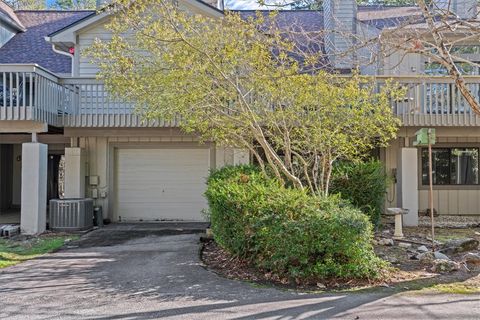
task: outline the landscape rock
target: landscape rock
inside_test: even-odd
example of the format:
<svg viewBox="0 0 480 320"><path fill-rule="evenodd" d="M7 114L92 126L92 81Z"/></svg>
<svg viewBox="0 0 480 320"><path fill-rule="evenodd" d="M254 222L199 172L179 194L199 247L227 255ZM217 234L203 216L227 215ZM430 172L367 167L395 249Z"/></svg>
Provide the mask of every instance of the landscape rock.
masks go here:
<svg viewBox="0 0 480 320"><path fill-rule="evenodd" d="M399 247L406 248L410 248L412 245L410 243L400 242L398 244Z"/></svg>
<svg viewBox="0 0 480 320"><path fill-rule="evenodd" d="M326 285L324 285L324 284L319 282L319 283L316 284L318 288L322 289L326 289Z"/></svg>
<svg viewBox="0 0 480 320"><path fill-rule="evenodd" d="M399 263L399 261L396 257L390 256L385 256L384 259L389 262L393 264L395 264Z"/></svg>
<svg viewBox="0 0 480 320"><path fill-rule="evenodd" d="M450 260L449 257L442 253L437 251L435 252L428 251L428 252L421 253L417 255L417 259L420 260L421 263L425 264L429 264L433 262L435 260Z"/></svg>
<svg viewBox="0 0 480 320"><path fill-rule="evenodd" d="M458 253L465 252L477 249L479 245L479 241L475 239L471 238L465 238L463 239L459 239L451 240L445 243L442 248L441 252L447 254L453 254Z"/></svg>
<svg viewBox="0 0 480 320"><path fill-rule="evenodd" d="M435 251L434 254L435 259L450 260L449 257L442 253L438 251Z"/></svg>
<svg viewBox="0 0 480 320"><path fill-rule="evenodd" d="M421 263L426 264L431 264L435 259L434 253L429 251L429 252L422 253L416 256Z"/></svg>
<svg viewBox="0 0 480 320"><path fill-rule="evenodd" d="M379 240L378 239L378 244L381 245L388 246L392 246L394 245L394 241L392 239L384 238Z"/></svg>
<svg viewBox="0 0 480 320"><path fill-rule="evenodd" d="M465 262L468 264L480 266L480 254L474 253L468 253L463 257Z"/></svg>
<svg viewBox="0 0 480 320"><path fill-rule="evenodd" d="M426 246L422 245L423 246L419 246L417 249L417 251L422 252L428 252L429 250Z"/></svg>
<svg viewBox="0 0 480 320"><path fill-rule="evenodd" d="M451 260L441 259L437 259L433 261L433 264L431 270L432 272L441 273L445 273L459 270L460 268L460 264L456 262Z"/></svg>

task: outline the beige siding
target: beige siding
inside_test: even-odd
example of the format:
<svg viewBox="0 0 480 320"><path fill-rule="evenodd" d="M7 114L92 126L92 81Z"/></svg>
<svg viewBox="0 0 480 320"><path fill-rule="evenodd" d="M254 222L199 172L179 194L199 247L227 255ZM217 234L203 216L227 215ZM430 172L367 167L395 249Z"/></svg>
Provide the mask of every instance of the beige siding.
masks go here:
<svg viewBox="0 0 480 320"><path fill-rule="evenodd" d="M438 213L442 215L480 215L480 190L434 190L433 196L434 202L434 206ZM424 210L428 208L428 190L419 190L419 209Z"/></svg>
<svg viewBox="0 0 480 320"><path fill-rule="evenodd" d="M442 215L480 215L480 186L476 185L474 186L435 186L433 196L435 209ZM437 146L454 147L476 147L480 148L480 133L476 130L472 130L464 128L437 128ZM392 142L389 147L385 149L382 158L386 167L387 173L391 174L393 169L397 168L397 157L399 149L404 145L404 135L411 137L418 128L413 128L401 131L402 137ZM422 186L420 173L417 173L419 177L419 210L422 211L428 209L428 191L427 186ZM397 199L397 187L393 182L387 190L387 194L386 207L398 206Z"/></svg>
<svg viewBox="0 0 480 320"><path fill-rule="evenodd" d="M97 66L91 62L91 59L84 54L84 50L91 46L96 39L105 40L110 40L112 36L110 31L105 28L104 24L100 24L82 32L78 36L78 43L75 51L79 53L79 59L77 59L75 67L76 71L76 76L87 77L95 77L99 70Z"/></svg>
<svg viewBox="0 0 480 320"><path fill-rule="evenodd" d="M13 147L13 175L12 200L12 204L15 206L20 206L21 202L21 161L17 161L17 159L21 159L22 145L20 144L15 144Z"/></svg>
<svg viewBox="0 0 480 320"><path fill-rule="evenodd" d="M74 76L87 77L95 77L99 70L97 65L93 64L90 58L83 54L84 50L91 46L96 39L107 41L112 38L112 33L105 26L109 23L110 19L106 18L101 20L96 24L86 29L82 30L78 33L77 43L74 51L79 53L74 62ZM178 4L182 8L188 12L193 12L203 14L212 17L212 13L215 17L221 15L217 12L206 12L211 10L202 5L199 8L197 1L188 2Z"/></svg>
<svg viewBox="0 0 480 320"><path fill-rule="evenodd" d="M388 56L384 59L383 66L383 74L386 75L403 75L401 76L412 75L410 76L421 74L423 71L422 57L417 54L406 54L402 52L397 52Z"/></svg>
<svg viewBox="0 0 480 320"><path fill-rule="evenodd" d="M382 160L384 161L387 175L392 178L387 188L386 201L385 207L398 207L397 200L397 186L394 180L393 174L397 167L397 163L398 151L401 147L401 142L402 143L401 139L397 139L391 142L391 146L384 151L384 155Z"/></svg>

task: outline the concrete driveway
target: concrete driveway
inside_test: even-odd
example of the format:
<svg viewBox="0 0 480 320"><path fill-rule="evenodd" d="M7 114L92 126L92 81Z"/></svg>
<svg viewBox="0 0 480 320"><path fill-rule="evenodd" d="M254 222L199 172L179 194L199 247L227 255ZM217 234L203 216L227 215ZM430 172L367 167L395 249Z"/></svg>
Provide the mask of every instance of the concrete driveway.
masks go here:
<svg viewBox="0 0 480 320"><path fill-rule="evenodd" d="M0 271L0 319L220 319L448 319L480 319L480 295L394 295L390 288L374 293L363 293L316 295L288 292L224 279L204 269L198 257L198 234L163 235L173 232L159 230L122 230L105 229L93 232L75 248L67 249Z"/></svg>

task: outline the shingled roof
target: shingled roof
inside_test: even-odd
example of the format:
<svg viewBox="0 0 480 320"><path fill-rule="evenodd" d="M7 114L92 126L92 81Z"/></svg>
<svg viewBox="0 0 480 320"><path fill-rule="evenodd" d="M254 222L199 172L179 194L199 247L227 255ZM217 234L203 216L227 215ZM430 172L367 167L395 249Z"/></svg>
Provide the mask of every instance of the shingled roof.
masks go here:
<svg viewBox="0 0 480 320"><path fill-rule="evenodd" d="M95 14L95 11L54 11L50 10L40 11L21 10L13 12L11 8L0 0L0 17L8 18L24 30L16 35L0 49L0 63L35 63L56 73L71 73L71 58L54 52L49 43L45 41L44 37L69 26L82 19ZM391 27L405 19L417 16L420 14L418 7L406 6L393 7L383 6L358 6L357 20L380 29ZM320 31L324 28L323 17L324 13L320 11L301 11L280 11L277 17L277 22L281 28L300 28L308 32ZM256 11L240 11L242 18L255 17ZM297 39L299 43L304 43L306 39ZM320 46L315 50L324 50ZM309 47L308 43L303 44ZM316 46L324 41L320 41Z"/></svg>
<svg viewBox="0 0 480 320"><path fill-rule="evenodd" d="M394 26L404 22L408 19L416 21L417 18L421 18L421 12L419 8L415 6L393 6L371 5L359 5L357 13L357 20L375 27L381 29ZM324 28L323 21L323 10L316 11L308 10L285 10L283 11L278 11L277 22L280 21L280 25L284 27L288 25L292 26L295 25L300 26L306 31L319 31ZM254 17L257 12L262 12L266 14L270 11L267 10L232 10L240 13L242 17Z"/></svg>
<svg viewBox="0 0 480 320"><path fill-rule="evenodd" d="M23 31L26 29L16 15L13 9L6 3L1 0L0 1L0 21L2 21L14 29L15 29L19 31Z"/></svg>
<svg viewBox="0 0 480 320"><path fill-rule="evenodd" d="M27 30L17 34L0 49L0 63L35 63L55 73L71 73L71 60L69 57L56 53L52 49L51 44L45 41L44 37L55 31L71 24L89 15L95 14L95 11L52 11L48 10L42 11L35 11L22 10L14 12L25 28Z"/></svg>
<svg viewBox="0 0 480 320"><path fill-rule="evenodd" d="M278 28L286 33L292 32L289 38L291 40L296 44L298 50L304 52L319 52L324 51L324 35L320 31L324 28L323 13L322 11L307 10L284 10L277 13L275 17L275 24ZM268 24L270 11L256 11L244 10L238 12L243 19L256 19L259 12L265 17L265 23ZM322 67L326 67L329 63L325 60L323 60L318 62ZM299 55L297 59L302 59Z"/></svg>

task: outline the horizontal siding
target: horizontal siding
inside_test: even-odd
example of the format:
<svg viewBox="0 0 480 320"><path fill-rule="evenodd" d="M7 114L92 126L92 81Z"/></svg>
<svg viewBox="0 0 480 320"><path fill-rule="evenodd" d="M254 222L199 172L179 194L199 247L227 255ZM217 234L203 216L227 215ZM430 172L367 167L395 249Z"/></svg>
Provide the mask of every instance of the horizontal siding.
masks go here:
<svg viewBox="0 0 480 320"><path fill-rule="evenodd" d="M96 39L104 40L107 41L111 39L112 35L110 31L106 29L104 25L98 25L83 32L79 34L78 39L78 43L76 49L80 54L77 64L76 68L78 68L78 76L83 77L95 77L99 70L98 66L91 62L91 58L87 57L84 53L84 50L91 46Z"/></svg>
<svg viewBox="0 0 480 320"><path fill-rule="evenodd" d="M403 75L401 76L410 75L418 75L423 71L422 58L419 54L407 53L400 52L396 52L385 57L383 61L383 75Z"/></svg>
<svg viewBox="0 0 480 320"><path fill-rule="evenodd" d="M352 61L347 61L350 59L343 59L336 61L335 55L339 53L346 52L352 45L352 39L348 36L356 34L356 18L357 6L355 0L326 0L323 5L324 13L324 24L327 31L326 50L330 56L330 60L333 61L336 68L348 68L352 66ZM345 36L331 32L334 30L344 32ZM353 59L353 52L351 59Z"/></svg>
<svg viewBox="0 0 480 320"><path fill-rule="evenodd" d="M480 190L434 190L433 194L434 206L438 213L442 215L480 215ZM429 207L428 200L428 190L419 190L419 210L423 211Z"/></svg>
<svg viewBox="0 0 480 320"><path fill-rule="evenodd" d="M434 187L433 197L434 203L434 207L440 215L480 215L480 186L459 187L453 186L449 189L443 186L440 188ZM437 143L439 146L462 147L469 146L480 147L480 132L475 132L470 129L464 128L443 128L437 129ZM387 174L391 174L393 169L397 169L397 159L400 149L403 145L403 137L392 141L389 147L385 149L382 159L385 165ZM399 206L396 193L399 187L397 184L391 183L387 189L386 201L385 203L386 207L394 207ZM418 196L419 202L419 210L424 211L429 207L428 198L428 189L424 186L419 186ZM408 134L412 135L413 131ZM454 134L458 136L450 136Z"/></svg>
<svg viewBox="0 0 480 320"><path fill-rule="evenodd" d="M92 59L84 54L85 49L89 48L97 39L104 41L110 41L112 38L112 33L105 26L105 24L99 25L86 30L79 34L78 43L76 47L77 52L81 52L78 61L77 59L78 76L83 77L95 77L99 70L98 66L90 61Z"/></svg>

